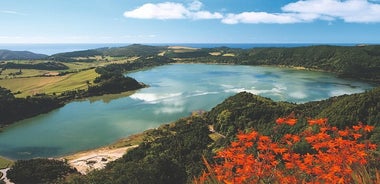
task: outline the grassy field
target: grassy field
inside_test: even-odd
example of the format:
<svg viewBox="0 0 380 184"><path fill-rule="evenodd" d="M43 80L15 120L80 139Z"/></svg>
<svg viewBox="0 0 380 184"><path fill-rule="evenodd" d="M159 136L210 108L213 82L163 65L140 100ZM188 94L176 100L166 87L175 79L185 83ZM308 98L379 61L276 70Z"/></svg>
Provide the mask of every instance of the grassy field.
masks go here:
<svg viewBox="0 0 380 184"><path fill-rule="evenodd" d="M0 169L3 169L9 167L13 164L13 161L7 159L0 156Z"/></svg>
<svg viewBox="0 0 380 184"><path fill-rule="evenodd" d="M65 91L80 89L87 89L88 82L92 82L98 75L93 68L110 64L115 64L126 63L135 61L139 57L109 57L111 56L104 57L96 56L90 59L95 59L95 62L69 62L63 64L70 68L66 70L44 70L26 69L22 69L22 73L17 75L9 75L19 72L19 69L5 69L0 75L0 86L11 90L18 97L25 97L34 95L39 93L52 94L54 93L59 94ZM9 61L16 63L37 63L43 61ZM54 76L61 72L75 72L62 76ZM53 76L43 76L49 74Z"/></svg>
<svg viewBox="0 0 380 184"><path fill-rule="evenodd" d="M8 69L4 71L3 71L0 76L0 79L12 78L21 77L30 77L35 76L42 75L47 72L46 71L33 69L26 69L22 70L22 74L21 75L17 75L13 77L13 76L11 77L9 76L10 74L19 72L19 69Z"/></svg>
<svg viewBox="0 0 380 184"><path fill-rule="evenodd" d="M87 62L72 62L68 63L63 63L70 68L69 69L68 71L74 71L86 69L91 67L95 67L99 65L99 62L85 63Z"/></svg>
<svg viewBox="0 0 380 184"><path fill-rule="evenodd" d="M68 74L64 76L40 77L21 78L17 78L0 80L0 86L10 89L10 90L15 93L19 91L22 93L15 95L18 97L24 97L38 93L44 93L49 94L56 93L58 94L64 91L79 89L87 89L87 81L92 82L98 75L94 69L87 70L80 72L76 73Z"/></svg>

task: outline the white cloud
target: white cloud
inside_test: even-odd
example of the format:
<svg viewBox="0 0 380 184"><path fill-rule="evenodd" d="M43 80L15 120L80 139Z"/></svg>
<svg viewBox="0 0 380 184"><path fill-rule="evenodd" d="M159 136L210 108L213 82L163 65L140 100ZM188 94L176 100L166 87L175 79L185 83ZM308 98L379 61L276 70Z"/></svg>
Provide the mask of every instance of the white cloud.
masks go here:
<svg viewBox="0 0 380 184"><path fill-rule="evenodd" d="M179 3L165 2L166 3L153 4L149 3L131 11L125 11L124 16L129 18L148 19L182 19L186 17L189 12L183 5Z"/></svg>
<svg viewBox="0 0 380 184"><path fill-rule="evenodd" d="M25 13L17 12L18 11L6 10L0 10L0 13L6 14L21 15L27 15Z"/></svg>
<svg viewBox="0 0 380 184"><path fill-rule="evenodd" d="M222 19L223 17L223 15L217 12L213 13L211 13L207 11L197 11L199 12L195 12L191 14L191 17L194 19Z"/></svg>
<svg viewBox="0 0 380 184"><path fill-rule="evenodd" d="M317 20L332 21L340 18L346 22L355 23L375 23L380 22L380 4L372 3L366 0L344 0L346 1L338 0L304 0L290 3L282 7L282 13L250 12L245 12L237 14L230 14L221 21L226 24L249 23L272 23L283 24L296 23L311 22Z"/></svg>
<svg viewBox="0 0 380 184"><path fill-rule="evenodd" d="M213 13L206 11L201 11L203 4L199 1L194 1L187 6L186 8L182 3L167 2L155 4L149 3L143 5L133 10L124 12L124 16L128 18L147 19L158 19L162 20L175 19L219 19L223 18L223 15L217 12Z"/></svg>
<svg viewBox="0 0 380 184"><path fill-rule="evenodd" d="M293 12L299 14L311 13L319 15L318 19L323 19L323 17L329 17L332 19L341 19L346 22L359 23L363 23L380 22L380 4L372 3L366 0L348 0L344 1L338 0L307 0L305 1L300 1L286 5L287 6L282 7L282 10L288 12Z"/></svg>
<svg viewBox="0 0 380 184"><path fill-rule="evenodd" d="M202 8L203 4L202 2L195 0L197 1L192 1L194 2L190 3L188 9L192 11L198 11Z"/></svg>
<svg viewBox="0 0 380 184"><path fill-rule="evenodd" d="M300 22L305 21L300 18L294 14L283 13L275 14L268 13L264 12L242 12L244 13L236 14L229 14L221 21L226 24L248 23L252 23L256 24L261 23L272 23L283 24Z"/></svg>
<svg viewBox="0 0 380 184"><path fill-rule="evenodd" d="M221 19L222 23L229 24L236 24L240 23L253 24L259 24L263 23L270 24L280 24L303 23L319 20L331 22L335 20L341 20L352 23L380 23L380 4L378 4L379 0L300 0L286 5L281 8L282 11L276 13L260 12L251 11L251 12L232 13L224 14L217 12L212 13L211 11L202 10L203 4L200 0L196 0L186 6L181 3L167 2L155 4L149 3L130 11L125 11L124 16L128 18L149 19L159 19L163 20L172 19L192 19L196 20L203 19Z"/></svg>

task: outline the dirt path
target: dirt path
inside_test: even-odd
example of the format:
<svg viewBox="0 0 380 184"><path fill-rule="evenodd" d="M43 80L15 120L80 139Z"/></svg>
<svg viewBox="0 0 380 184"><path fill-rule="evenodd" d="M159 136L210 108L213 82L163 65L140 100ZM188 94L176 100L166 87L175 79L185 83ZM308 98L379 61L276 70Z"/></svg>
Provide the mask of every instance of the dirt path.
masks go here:
<svg viewBox="0 0 380 184"><path fill-rule="evenodd" d="M4 174L3 175L0 179L1 181L2 179L5 183L6 184L15 184L11 182L10 182L6 176L6 172L11 168L7 168L3 169L0 169L0 172Z"/></svg>
<svg viewBox="0 0 380 184"><path fill-rule="evenodd" d="M138 145L133 146L125 147L113 149L109 148L99 148L99 149L82 152L67 156L63 157L63 159L67 160L70 165L78 170L79 173L85 174L95 169L103 169L106 165L107 163L115 160L121 157L125 154L127 150L137 147Z"/></svg>

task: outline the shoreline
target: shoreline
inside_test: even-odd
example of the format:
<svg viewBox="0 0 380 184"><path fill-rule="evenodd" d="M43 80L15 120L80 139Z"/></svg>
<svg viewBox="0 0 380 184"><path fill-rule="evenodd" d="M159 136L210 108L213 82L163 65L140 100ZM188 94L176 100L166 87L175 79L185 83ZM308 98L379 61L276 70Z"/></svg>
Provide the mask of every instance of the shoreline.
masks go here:
<svg viewBox="0 0 380 184"><path fill-rule="evenodd" d="M110 162L120 158L128 152L128 151L137 147L141 144L146 136L146 133L153 129L148 129L143 132L131 135L120 139L113 143L100 147L92 149L76 152L66 155L56 157L53 159L58 159L67 161L69 165L78 170L82 174L86 174L90 171L95 170L102 169Z"/></svg>
<svg viewBox="0 0 380 184"><path fill-rule="evenodd" d="M108 163L120 158L128 152L128 151L137 147L142 143L146 135L146 133L153 129L148 129L143 132L135 134L125 137L121 138L115 142L107 145L92 149L75 152L64 155L48 158L45 159L54 159L67 161L68 164L79 172L84 175L93 170L103 169ZM0 158L14 162L18 160L8 158L1 155L0 154Z"/></svg>
<svg viewBox="0 0 380 184"><path fill-rule="evenodd" d="M79 172L84 175L93 170L99 170L105 168L106 165L110 162L120 158L125 154L127 153L127 151L135 148L139 146L137 145L132 145L134 146L130 146L119 148L114 148L104 147L86 151L79 152L74 154L58 158L67 161L68 164Z"/></svg>

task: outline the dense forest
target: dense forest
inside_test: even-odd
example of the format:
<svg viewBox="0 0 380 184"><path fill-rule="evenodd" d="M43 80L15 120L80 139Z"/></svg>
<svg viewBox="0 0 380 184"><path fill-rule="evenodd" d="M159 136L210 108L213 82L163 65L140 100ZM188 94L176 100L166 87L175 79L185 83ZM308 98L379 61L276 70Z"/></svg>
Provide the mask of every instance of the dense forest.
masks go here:
<svg viewBox="0 0 380 184"><path fill-rule="evenodd" d="M97 171L93 171L86 175L72 174L64 180L60 180L61 183L157 183L189 183L205 169L201 156L211 160L216 150L224 147L234 140L237 132L255 130L263 134L281 137L284 132L291 132L295 134L302 131L306 126L306 122L309 118L320 117L327 117L331 125L336 125L343 128L361 121L366 124L375 125L375 130L369 135L371 140L376 144L380 144L380 129L378 125L380 121L380 87L363 93L334 97L326 100L301 104L295 104L284 102L275 102L270 99L244 92L232 96L208 112L201 114L196 114L179 120L171 124L164 125L157 129L150 131L147 139L136 148L130 151L121 158L107 165L105 169ZM292 116L299 118L301 122L290 128L273 130L277 117ZM307 145L300 145L297 150L301 153L309 152L311 148ZM209 125L213 126L216 133L210 132Z"/></svg>
<svg viewBox="0 0 380 184"><path fill-rule="evenodd" d="M37 95L32 97L24 98L15 98L11 91L7 89L0 87L0 127L13 122L27 118L32 117L39 114L48 112L52 110L64 106L61 102L57 97L48 95Z"/></svg>
<svg viewBox="0 0 380 184"><path fill-rule="evenodd" d="M296 66L300 66L312 69L334 72L335 73L342 77L357 78L376 82L380 82L380 46L360 46L350 47L328 46L312 46L310 47L291 48L283 49L278 48L258 49L253 49L249 51L247 64L254 65L275 65Z"/></svg>
<svg viewBox="0 0 380 184"><path fill-rule="evenodd" d="M21 160L15 163L15 164L7 173L7 177L11 178L12 182L19 184L28 184L53 183L54 181L58 181L66 176L71 173L76 173L76 170L70 167L66 162L52 159L33 159L29 160Z"/></svg>

